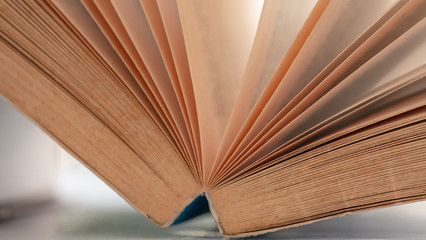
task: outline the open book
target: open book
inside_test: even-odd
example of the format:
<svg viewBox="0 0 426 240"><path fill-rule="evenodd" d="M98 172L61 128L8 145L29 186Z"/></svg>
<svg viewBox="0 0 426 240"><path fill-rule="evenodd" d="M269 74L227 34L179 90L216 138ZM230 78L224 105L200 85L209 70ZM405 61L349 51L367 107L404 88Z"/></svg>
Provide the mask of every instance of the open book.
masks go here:
<svg viewBox="0 0 426 240"><path fill-rule="evenodd" d="M272 0L263 2L256 0L219 0L209 1L187 0L128 0L124 1L82 0L0 1L0 50L1 68L0 93L113 188L134 207L161 227L185 220L209 208L225 236L252 235L373 208L426 199L426 1L412 0L391 1L387 0L360 1L344 0Z"/></svg>

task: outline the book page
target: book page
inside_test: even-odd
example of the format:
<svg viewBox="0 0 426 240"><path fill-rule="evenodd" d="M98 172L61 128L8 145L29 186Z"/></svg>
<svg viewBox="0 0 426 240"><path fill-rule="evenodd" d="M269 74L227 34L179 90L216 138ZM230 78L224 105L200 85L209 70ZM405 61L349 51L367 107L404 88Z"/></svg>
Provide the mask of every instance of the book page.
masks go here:
<svg viewBox="0 0 426 240"><path fill-rule="evenodd" d="M162 20L160 13L159 8L156 1L146 0L140 0L141 5L147 21L148 22L154 38L169 76L170 80L178 101L178 103L182 112L187 130L190 131L192 129L189 121L188 110L184 100L183 92L182 91L177 74L176 68L166 33ZM192 138L192 131L191 134L191 144L194 145ZM194 157L192 155L192 160Z"/></svg>
<svg viewBox="0 0 426 240"><path fill-rule="evenodd" d="M389 1L373 1L368 3L349 1L331 1L329 6L326 10L288 71L254 123L245 137L246 141L240 144L240 149L247 146L248 142L256 136L265 126L270 121L301 91L306 84L307 84L343 50L363 32L375 22L383 13L389 5Z"/></svg>
<svg viewBox="0 0 426 240"><path fill-rule="evenodd" d="M176 0L157 0L159 10L173 58L179 82L187 112L190 124L194 146L194 150L196 153L197 162L200 170L203 168L201 160L201 155L200 138L198 120L196 105L192 81L189 66L187 53L186 49ZM201 170L200 174L202 174Z"/></svg>
<svg viewBox="0 0 426 240"><path fill-rule="evenodd" d="M271 103L266 108L262 114L269 114L273 116L281 109L295 96L331 62L347 47L382 16L394 1L382 0L377 0L369 1L368 4L362 1L342 0L331 1L331 2L305 44L287 73L282 80L274 95L270 100ZM264 119L270 119L270 117Z"/></svg>
<svg viewBox="0 0 426 240"><path fill-rule="evenodd" d="M148 68L145 72L145 78L151 85L150 91L156 93L157 100L161 97L160 103L163 102L163 110L168 118L165 125L169 127L168 131L172 133L174 140L179 148L181 153L186 156L185 159L194 159L191 156L192 149L186 129L183 121L182 112L180 109L173 89L168 81L159 81L159 89L150 78L152 73L148 73L148 69L154 73L153 77L162 77L168 79L168 75L164 68L164 64L158 52L156 42L145 43L152 46L148 47L151 51L145 51L145 57L149 54L149 59L148 63L151 63L151 69ZM120 62L129 75L130 73L128 70L103 34L96 25L80 1L75 2L68 0L58 0L53 2L67 17L78 30L82 32L84 37L88 39L92 45L96 46L96 50L102 53L112 51L115 55L107 55L107 59L111 61ZM133 9L127 14L135 14L140 18L144 19L142 8L138 2L135 3L138 5L129 8L126 10ZM145 18L146 28L139 28L134 34L145 34L144 38L147 39L152 35ZM135 88L134 84L135 80L128 80L128 78L124 78L124 82L131 84L133 89ZM119 6L124 8L128 7L123 1ZM128 4L135 4L131 0ZM149 97L149 91L145 91ZM141 48L140 43L137 47ZM106 1L102 4L108 4ZM165 99L161 98L165 95ZM160 113L162 111L156 110ZM133 27L131 30L135 30ZM131 37L134 35L128 35ZM155 67L152 67L154 63ZM141 79L139 78L139 84ZM167 133L165 135L171 135Z"/></svg>
<svg viewBox="0 0 426 240"><path fill-rule="evenodd" d="M127 68L118 56L116 52L100 30L95 21L93 20L80 1L66 0L51 0L54 4L66 17L78 30L92 45L115 71L124 79L131 79L133 78Z"/></svg>
<svg viewBox="0 0 426 240"><path fill-rule="evenodd" d="M158 104L155 100L150 91L141 90L141 86L137 83L143 81L142 77L136 66L129 55L117 36L116 36L114 31L109 24L108 20L104 18L103 14L97 7L93 0L81 0L87 10L95 21L109 42L125 64L135 79L122 79L137 98L140 99L142 98L141 102L156 122L163 130L164 133L168 136L171 141L174 141L170 133L170 126L165 118L164 113ZM98 47L102 48L101 46Z"/></svg>
<svg viewBox="0 0 426 240"><path fill-rule="evenodd" d="M172 142L179 143L178 133L175 126L172 121L170 113L158 89L153 82L152 78L147 69L136 48L114 8L110 1L96 0L83 0L90 12L91 8L97 8L104 18L113 32L113 34L119 42L114 45L121 45L124 49L125 52L119 51L120 55L128 64L129 68L135 72L135 77L139 86L147 96L149 100L153 105L160 116L164 124L167 128L167 133L173 137ZM178 147L183 152L181 145L179 144ZM113 45L116 41L110 40ZM91 15L96 19L96 14ZM116 50L120 48L120 46L116 46ZM136 69L135 71L133 68L133 64ZM128 54L129 59L128 60L126 54ZM97 6L92 6L92 3ZM111 33L106 36L112 35ZM104 25L100 25L102 28ZM106 30L103 31L107 33Z"/></svg>
<svg viewBox="0 0 426 240"><path fill-rule="evenodd" d="M146 94L150 101L156 108L156 109L171 132L173 131L168 118L170 114L160 96L158 89L154 88L152 92L146 81L152 81L147 69L137 51L119 17L110 1L94 0L82 0L88 10L92 15L92 16L96 21L100 16L105 20L106 24L98 23L104 32L116 49L116 50L134 74L138 84L140 87Z"/></svg>
<svg viewBox="0 0 426 240"><path fill-rule="evenodd" d="M307 144L310 139L316 139L320 141L331 135L335 135L341 132L348 132L349 125L353 129L357 129L384 119L389 118L406 111L426 105L426 62L423 65L397 78L391 77L387 78L388 82L384 85L377 89L367 90L368 94L367 97L363 91L357 92L352 91L356 84L372 79L365 75L363 79L358 78L369 71L363 72L354 76L351 80L346 82L334 89L328 94L286 127L280 133L282 146L277 146L266 155L258 160L248 160L238 166L239 169L246 168L260 165L277 158L277 157L286 153L297 146L303 148L303 144ZM315 119L316 126L312 126L312 119ZM334 111L329 111L330 106ZM380 63L386 63L389 61L384 61ZM321 109L319 112L315 108ZM382 61L379 57L378 62ZM335 111L339 111L337 115Z"/></svg>
<svg viewBox="0 0 426 240"><path fill-rule="evenodd" d="M179 17L181 21L193 84L199 122L202 157L205 174L210 169L222 138L238 91L254 38L262 5L262 1L254 0L241 0L229 1L225 0L209 1L185 0L178 2Z"/></svg>
<svg viewBox="0 0 426 240"><path fill-rule="evenodd" d="M249 172L255 168L263 168L282 160L302 152L307 151L327 142L344 135L376 123L393 117L426 105L426 96L424 90L426 87L425 75L419 75L419 68L418 70L398 80L399 84L391 86L383 92L379 92L375 95L365 99L351 106L346 109L304 132L296 135L300 122L292 122L284 131L288 136L293 135L285 143L278 147L269 151L262 157L258 156L250 160L249 157L227 169L223 174L226 178L222 177L214 183L218 184L236 176L240 179L242 173L249 174ZM305 114L301 118L306 120L314 116ZM255 151L253 155L259 153ZM302 124L301 128L305 127Z"/></svg>
<svg viewBox="0 0 426 240"><path fill-rule="evenodd" d="M93 20L80 1L66 0L52 0L52 3L66 16L67 20L71 22L83 36L91 45L104 59L113 69L120 76L123 81L131 90L160 126L162 126L163 132L170 137L166 130L165 126L161 122L159 117L157 111L153 109L153 103L151 99L149 99L149 95L141 91L135 79L134 72L129 70L125 64L120 59L119 54L114 46L114 49L105 36Z"/></svg>
<svg viewBox="0 0 426 240"><path fill-rule="evenodd" d="M344 105L346 107L373 92L380 86L387 87L382 84L388 83L425 64L426 62L423 57L426 51L426 45L423 40L426 33L426 21L422 19L425 14L420 9L422 7L412 2L414 4L408 4L397 13L353 54L331 74L315 89L302 102L306 100L311 102L305 104L302 109L308 108L312 111L323 114L326 112L330 115L337 113L345 107L339 109L336 107ZM342 73L347 74L354 69L357 63L358 59L365 61L369 57L373 58L360 67L352 74L347 78L341 79L344 83L340 84L338 88L331 92L324 89L329 89L340 83L332 82L331 78L336 78ZM317 108L314 101L310 100L323 98L325 96L334 96L334 105L330 103L321 108ZM297 121L298 114L294 113L300 106L292 109L286 117L280 119L280 123ZM280 139L281 144L292 137L287 135L283 140L281 131L273 139ZM308 125L312 126L321 121L321 118L314 117L309 120ZM271 139L271 135L266 134L261 137L271 143L274 141L277 147L280 143ZM384 44L390 44L384 50L380 50ZM413 18L405 18L405 14L410 14ZM277 124L274 128L279 129L280 124ZM379 52L373 57L374 51ZM304 128L297 128L302 132ZM270 134L275 134L271 129ZM260 144L260 140L255 144Z"/></svg>
<svg viewBox="0 0 426 240"><path fill-rule="evenodd" d="M426 199L425 193L426 189L426 163L424 159L424 149L426 133L426 115L424 111L414 111L387 122L387 124L373 127L359 131L319 147L313 151L302 152L285 161L277 162L273 165L246 174L244 178L234 179L209 191L211 200L216 210L215 215L222 232L229 236L244 236L263 233L310 223L324 219L341 216L364 210Z"/></svg>
<svg viewBox="0 0 426 240"><path fill-rule="evenodd" d="M251 148L244 155L240 156L241 160L233 164L235 166L243 162L252 162L267 154L304 131L354 103L374 93L385 89L395 81L401 79L401 76L425 64L424 56L426 52L426 45L423 40L426 36L426 26L425 19L417 24L365 64L356 71L335 88L324 96L318 95L321 103L325 99L333 99L320 106L316 102L300 115L293 115L293 119L285 117L280 120L277 125L270 126L277 131L262 132L259 137L254 139ZM389 29L383 28L383 31L389 31L394 26L398 26L392 22L397 21L398 16L388 23ZM401 21L397 24L409 26L408 22L414 23L419 20L414 19ZM300 123L301 116L310 116L305 118L303 128ZM401 10L400 16L403 16L405 10ZM377 40L378 44L385 41ZM420 14L414 11L412 15ZM376 34L377 36L386 36L382 34ZM293 134L288 134L290 130ZM394 34L390 31L391 36ZM411 8L414 10L419 8Z"/></svg>
<svg viewBox="0 0 426 240"><path fill-rule="evenodd" d="M262 91L290 47L316 2L315 0L303 0L299 1L287 0L271 0L265 2L263 8L256 35L247 65L230 119L227 126L220 148L215 160L215 167L222 161L232 142L237 134L239 129L244 122L260 95Z"/></svg>
<svg viewBox="0 0 426 240"><path fill-rule="evenodd" d="M105 181L134 207L160 225L169 225L188 201L200 190L200 186L194 178L180 154L168 140L157 125L123 84L120 79L84 41L76 36L72 24L62 21L61 14L45 2L0 1L1 13L0 24L3 28L0 49L0 93L8 99L90 169Z"/></svg>
<svg viewBox="0 0 426 240"><path fill-rule="evenodd" d="M186 127L182 109L181 108L177 96L170 79L170 76L167 70L154 36L152 32L148 21L141 5L138 1L111 1L112 4L124 26L143 61L146 66L149 73L152 78L152 82L147 82L157 88L169 111L172 118L170 121L174 123L180 139L188 159L194 159L194 156L188 130Z"/></svg>
<svg viewBox="0 0 426 240"><path fill-rule="evenodd" d="M329 4L329 0L319 0L312 10L296 37L286 54L271 78L268 82L259 98L245 122L236 128L228 131L232 131L225 140L224 144L229 144L230 139L236 132L238 133L232 141L232 145L227 150L225 157L221 158L217 158L212 172L209 178L209 183L222 166L228 163L231 156L235 151L239 143L243 140L245 135L250 129L256 118L261 111L281 80L283 76L291 65L295 58L307 39L323 13Z"/></svg>
<svg viewBox="0 0 426 240"><path fill-rule="evenodd" d="M286 155L291 151L298 152L308 148L312 148L320 144L350 133L357 130L415 109L421 108L426 105L426 94L424 90L426 89L425 66L424 66L405 76L399 80L387 89L382 92L378 92L374 97L367 98L320 123L301 134L299 134L260 160L255 162L251 167L270 161L272 162L276 159Z"/></svg>

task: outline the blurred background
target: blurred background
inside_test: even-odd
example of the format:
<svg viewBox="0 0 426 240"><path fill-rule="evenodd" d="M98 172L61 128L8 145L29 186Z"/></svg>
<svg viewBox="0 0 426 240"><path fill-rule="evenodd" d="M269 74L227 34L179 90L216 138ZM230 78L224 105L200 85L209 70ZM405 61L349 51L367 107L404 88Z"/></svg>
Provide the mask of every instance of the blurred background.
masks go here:
<svg viewBox="0 0 426 240"><path fill-rule="evenodd" d="M160 229L132 208L119 196L78 161L56 144L53 140L16 110L0 96L0 239L177 239L197 239L202 238L213 239L220 238L220 234L213 219L209 213L187 222L167 229ZM426 239L426 202L415 203L375 210L319 222L312 224L255 237L265 239Z"/></svg>

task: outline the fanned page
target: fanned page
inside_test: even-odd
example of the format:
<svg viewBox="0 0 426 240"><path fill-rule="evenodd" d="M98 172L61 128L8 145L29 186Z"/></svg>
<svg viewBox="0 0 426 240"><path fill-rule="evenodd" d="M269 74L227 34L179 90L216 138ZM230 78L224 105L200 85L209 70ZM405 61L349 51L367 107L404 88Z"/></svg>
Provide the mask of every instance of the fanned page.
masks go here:
<svg viewBox="0 0 426 240"><path fill-rule="evenodd" d="M71 26L60 18L59 12L46 2L28 1L0 1L0 24L1 28L0 49L0 93L35 122L59 143L114 189L133 206L154 222L162 226L169 226L191 199L195 198L200 192L200 187L184 160L182 155L147 110L141 105L144 95L138 98L124 82L132 80L120 63L120 59L109 60L104 56L115 56L109 49L98 53ZM102 36L93 31L90 40L100 44L95 47L107 46L102 44ZM84 9L74 5L72 9L81 14ZM92 25L92 30L96 30L96 25Z"/></svg>
<svg viewBox="0 0 426 240"><path fill-rule="evenodd" d="M47 0L38 2L1 2L1 70L5 77L1 79L1 93L60 142L139 210L161 226L167 226L201 210L200 195L208 198L211 210L223 234L230 236L251 235L311 222L351 212L426 198L426 0L378 0L364 1L342 0L232 0L123 0ZM36 82L24 81L31 75L35 76ZM195 198L195 203L183 210Z"/></svg>
<svg viewBox="0 0 426 240"><path fill-rule="evenodd" d="M203 175L207 176L212 165L225 131L226 126L231 113L244 71L246 66L258 23L262 2L257 0L240 0L230 1L224 0L210 1L183 0L177 1L188 58L193 83L199 123L201 146L201 157L203 164Z"/></svg>

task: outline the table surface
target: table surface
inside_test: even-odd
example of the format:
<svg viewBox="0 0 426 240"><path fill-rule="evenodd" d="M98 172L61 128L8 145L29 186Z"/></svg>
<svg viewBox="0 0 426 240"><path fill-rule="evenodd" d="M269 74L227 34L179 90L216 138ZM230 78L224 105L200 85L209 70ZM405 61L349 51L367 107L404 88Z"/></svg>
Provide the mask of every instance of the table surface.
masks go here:
<svg viewBox="0 0 426 240"><path fill-rule="evenodd" d="M30 240L70 240L77 239L81 240L114 239L221 239L216 225L210 214L208 213L176 226L164 229L158 227L131 208L103 209L90 208L79 206L72 206L61 204L52 204L45 206L39 207L15 217L0 221L0 239ZM426 205L424 201L406 206L392 207L340 217L294 228L279 231L255 237L243 239L370 239L426 239ZM416 213L410 215L410 211Z"/></svg>

